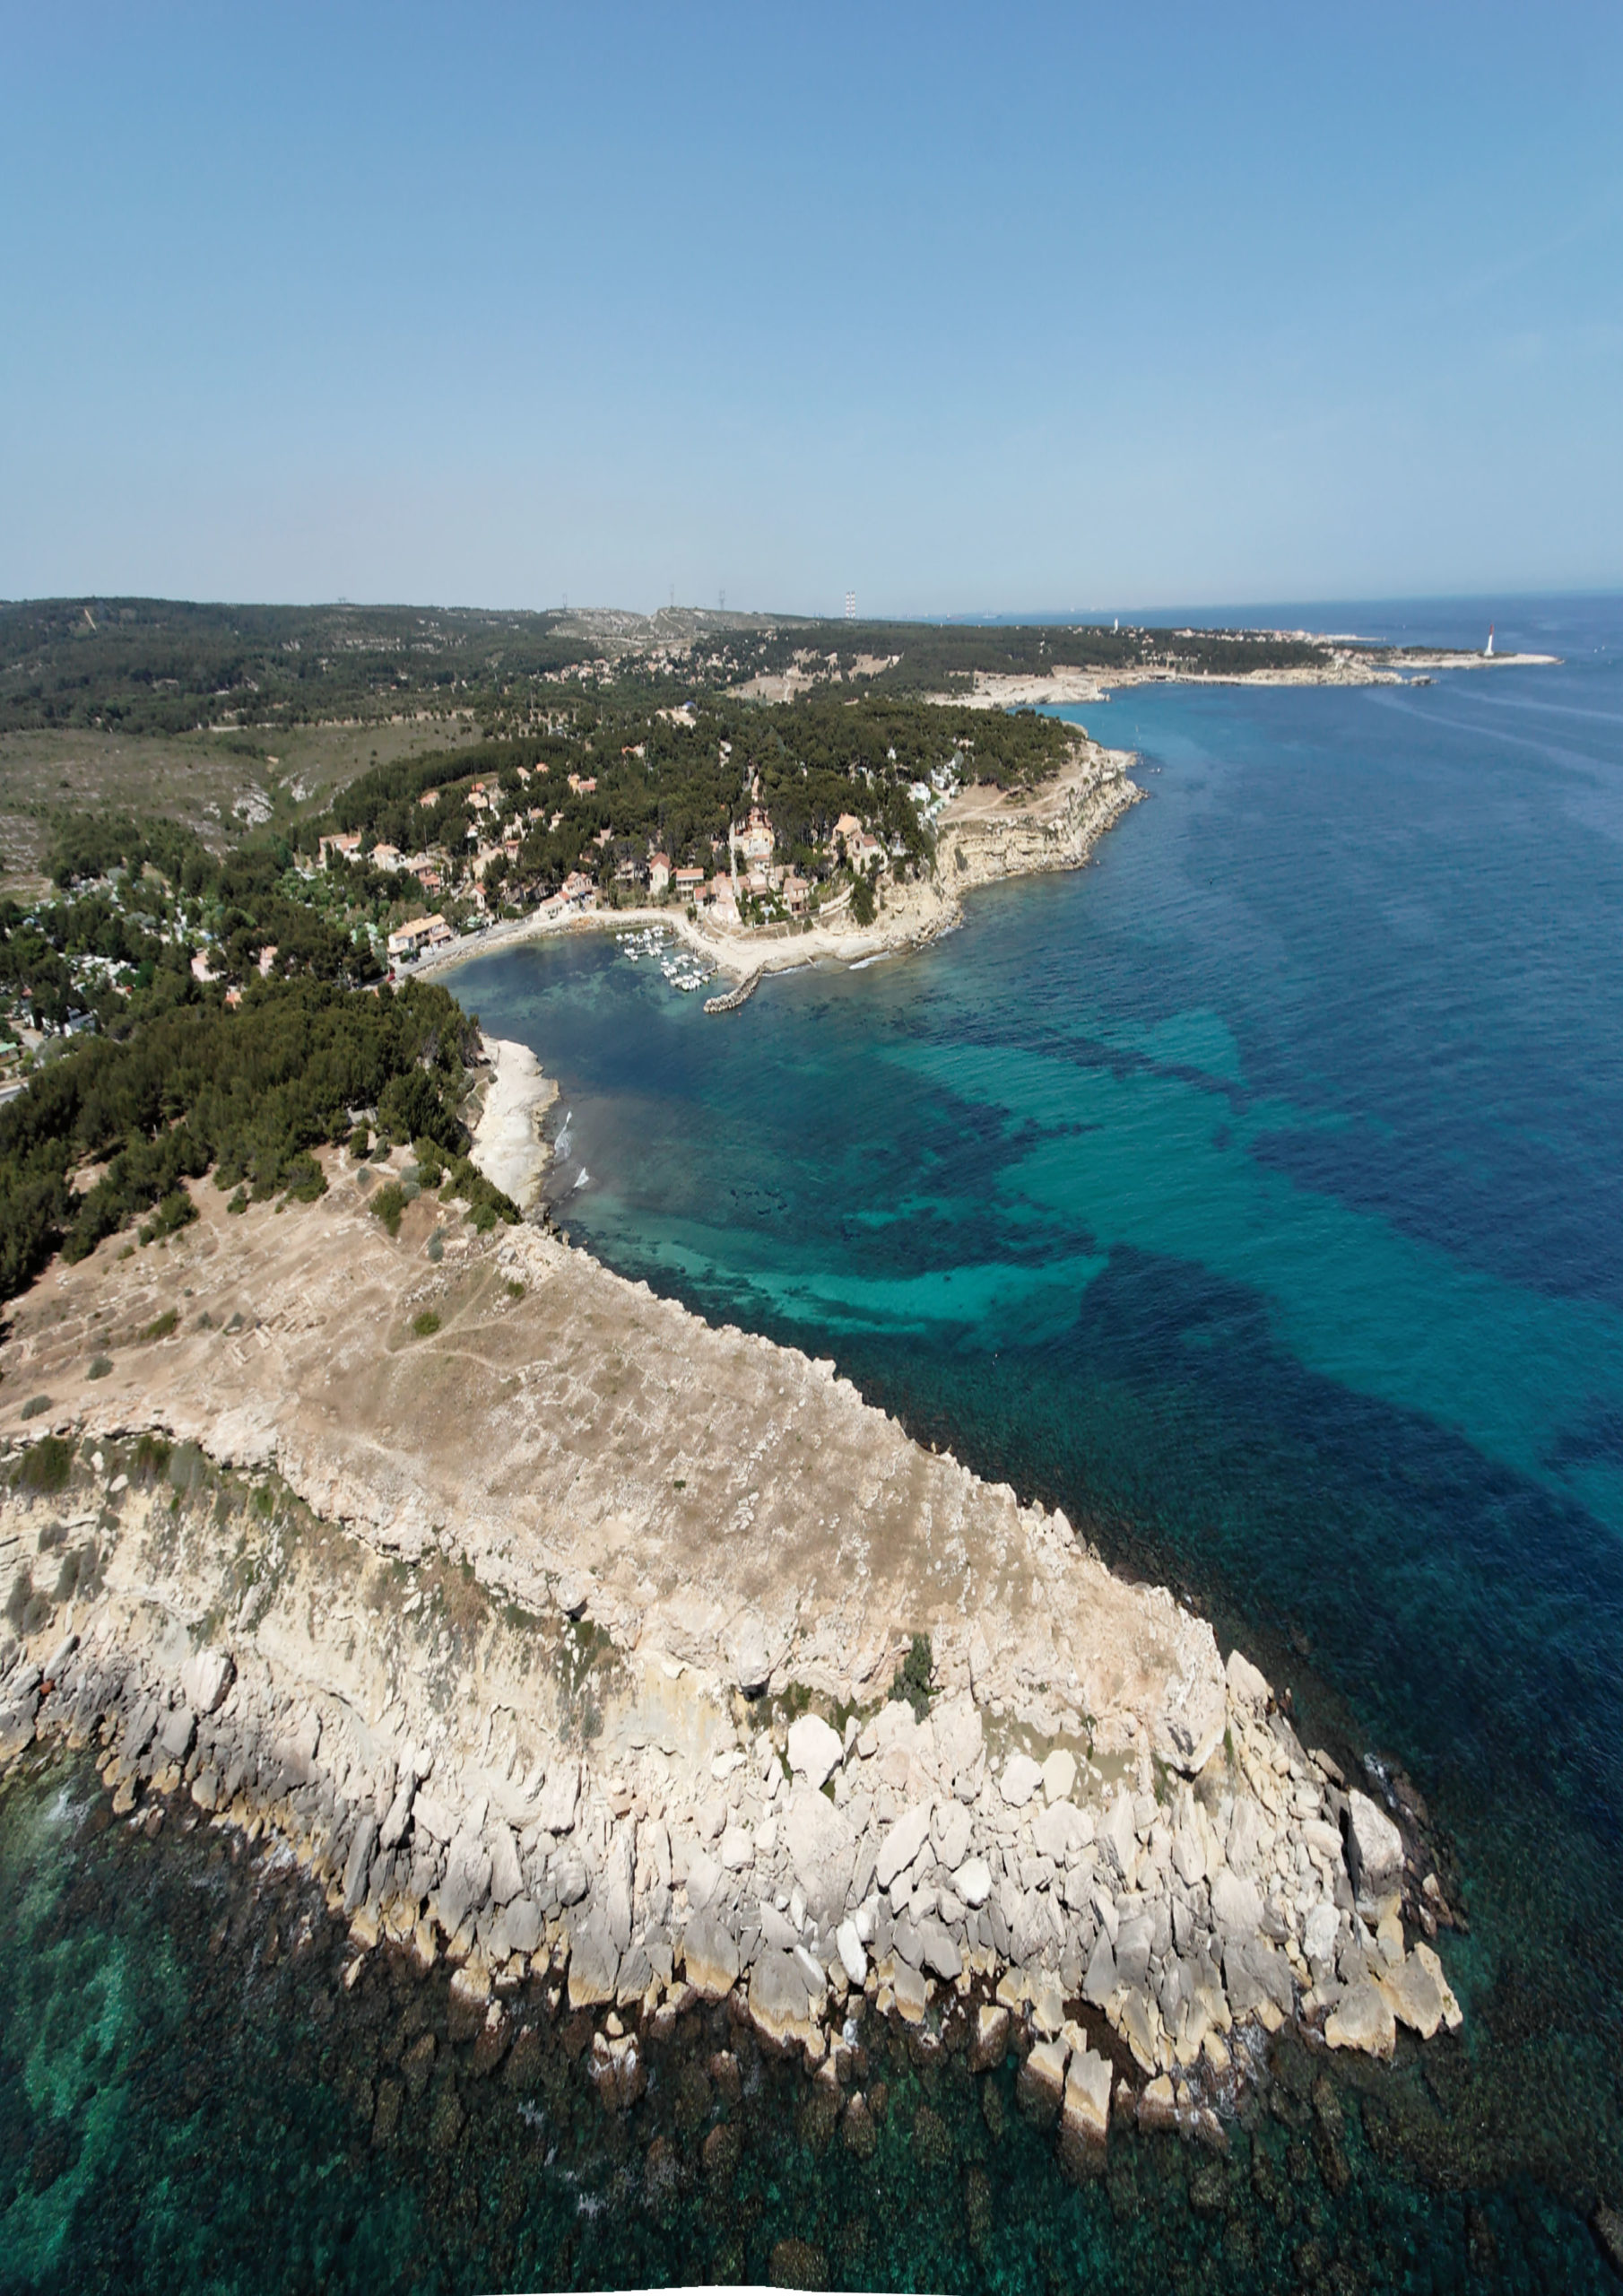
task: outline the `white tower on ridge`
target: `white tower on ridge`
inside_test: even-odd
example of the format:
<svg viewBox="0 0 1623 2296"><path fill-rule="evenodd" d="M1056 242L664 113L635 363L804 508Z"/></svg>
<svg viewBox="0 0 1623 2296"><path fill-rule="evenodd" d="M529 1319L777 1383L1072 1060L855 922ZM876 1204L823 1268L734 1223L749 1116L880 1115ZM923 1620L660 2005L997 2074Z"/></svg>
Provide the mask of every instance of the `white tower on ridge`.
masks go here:
<svg viewBox="0 0 1623 2296"><path fill-rule="evenodd" d="M856 616L855 591L848 589L845 595L845 619L855 620Z"/></svg>

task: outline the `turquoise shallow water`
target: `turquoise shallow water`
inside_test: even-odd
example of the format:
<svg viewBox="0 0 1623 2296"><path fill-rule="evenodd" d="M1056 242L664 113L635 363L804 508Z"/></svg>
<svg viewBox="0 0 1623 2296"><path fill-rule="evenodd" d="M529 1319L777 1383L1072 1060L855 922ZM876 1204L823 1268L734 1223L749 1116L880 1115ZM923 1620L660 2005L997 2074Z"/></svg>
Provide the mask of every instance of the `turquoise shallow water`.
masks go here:
<svg viewBox="0 0 1623 2296"><path fill-rule="evenodd" d="M0 1938L0 2285L453 2286L762 2276L780 2239L804 2237L846 2284L1030 2288L1580 2286L1607 2280L1584 2220L1596 2196L1623 2197L1623 605L1580 600L1498 613L1499 639L1563 651L1564 668L1457 677L1411 691L1141 691L1081 715L1100 737L1141 751L1145 796L1084 872L976 895L961 933L916 958L777 979L723 1022L596 939L476 961L455 983L491 1029L525 1037L564 1087L560 1216L606 1259L704 1309L828 1355L917 1431L1083 1519L1115 1559L1185 1588L1291 1688L1306 1736L1402 1763L1456 1847L1471 1935L1444 1944L1469 2017L1463 2039L1317 2096L1290 2062L1216 2170L1170 2140L1115 2140L1108 2179L1075 2190L1040 2137L950 2068L887 2064L898 2106L870 2162L807 2121L803 2092L768 2066L719 2184L700 2165L704 2131L731 2110L689 2077L717 2037L694 2034L627 2122L605 2119L561 2059L534 2095L479 2078L447 2041L438 2060L462 2121L423 2094L386 2142L369 2118L409 2005L343 1995L326 1946L294 1955L297 1889L191 1847L68 1823L54 1773L0 1804L0 1889L20 1912ZM1479 628L1410 615L1404 636L1478 639Z"/></svg>
<svg viewBox="0 0 1623 2296"><path fill-rule="evenodd" d="M1081 716L1100 737L1140 751L1145 796L1084 872L977 894L960 934L916 957L772 980L743 1012L718 1023L597 942L469 965L457 988L492 1028L525 1036L561 1081L570 1113L559 1186L567 1224L616 1266L838 1361L921 1433L1089 1520L1110 1552L1190 1590L1262 1656L1315 1727L1406 1764L1462 1847L1474 1935L1456 1953L1493 2133L1471 2138L1478 2163L1556 2162L1567 2192L1623 2188L1615 1994L1623 1654L1623 609L1593 600L1526 610L1564 666L1442 676L1426 689L1140 691Z"/></svg>

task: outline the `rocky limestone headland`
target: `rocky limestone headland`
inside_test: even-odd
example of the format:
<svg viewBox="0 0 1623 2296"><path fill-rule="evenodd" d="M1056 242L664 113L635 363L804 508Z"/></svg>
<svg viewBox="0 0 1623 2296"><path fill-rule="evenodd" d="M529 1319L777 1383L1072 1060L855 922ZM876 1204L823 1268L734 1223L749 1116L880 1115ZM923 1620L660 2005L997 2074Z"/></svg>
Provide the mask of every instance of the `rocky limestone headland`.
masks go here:
<svg viewBox="0 0 1623 2296"><path fill-rule="evenodd" d="M600 2023L593 2057L609 2101L635 2094L646 2050L694 1998L729 1999L767 2041L842 2084L863 2016L897 2019L924 2048L955 2031L982 2066L1019 2048L1022 2095L1081 2145L1101 2140L1113 2110L1211 2136L1268 2033L1291 2019L1315 2044L1390 2055L1400 2024L1427 2039L1461 2015L1430 1940L1452 1917L1413 1836L1298 1739L1260 1673L1163 1589L1124 1584L1052 1512L916 1443L822 1361L695 1318L532 1223L480 1235L460 1210L415 1185L395 1152L408 1201L395 1235L368 1210L378 1169L327 1152L325 1197L233 1214L205 1183L195 1223L143 1249L113 1238L76 1267L57 1263L18 1304L0 1361L0 1762L53 1734L95 1745L117 1809L155 1830L168 1796L185 1795L216 1822L282 1837L324 1882L356 1950L448 1958L464 2010L539 1970Z"/></svg>
<svg viewBox="0 0 1623 2296"><path fill-rule="evenodd" d="M1109 700L1113 693L1148 684L1315 686L1402 685L1421 673L1557 665L1559 657L1540 653L1491 654L1464 650L1384 649L1319 637L1310 640L1329 649L1325 659L1305 665L1215 671L1159 662L1091 669L1058 665L1039 673L1018 674L976 671L967 691L924 696L933 703L991 709L1083 705ZM1279 632L1281 638L1309 634Z"/></svg>

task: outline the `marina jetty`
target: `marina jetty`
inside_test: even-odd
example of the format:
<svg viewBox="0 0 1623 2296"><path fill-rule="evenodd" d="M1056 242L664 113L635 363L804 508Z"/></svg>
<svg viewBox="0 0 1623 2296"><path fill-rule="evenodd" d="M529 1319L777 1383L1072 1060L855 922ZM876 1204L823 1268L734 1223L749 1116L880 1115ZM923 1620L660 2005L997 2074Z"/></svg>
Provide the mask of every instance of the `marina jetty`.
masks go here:
<svg viewBox="0 0 1623 2296"><path fill-rule="evenodd" d="M730 991L707 1000L703 1008L706 1013L716 1014L728 1013L742 1007L753 996L760 982L761 970L758 968Z"/></svg>
<svg viewBox="0 0 1623 2296"><path fill-rule="evenodd" d="M1435 1944L1454 1918L1413 1814L1301 1742L1266 1679L1167 1591L1117 1579L1064 1518L914 1441L823 1361L693 1317L532 1222L490 1231L405 1177L395 1233L369 1209L382 1173L322 1151L327 1189L316 1202L229 1213L219 1190L194 1187L196 1219L135 1254L111 1238L74 1266L57 1261L17 1305L0 1363L0 1564L12 1598L0 1631L0 1762L54 1738L92 1748L118 1816L157 1833L177 1805L299 1858L349 1933L352 1973L378 1952L449 1964L456 2013L495 2031L516 1984L542 1977L560 2013L591 2019L590 2060L605 2103L629 2103L688 2005L725 1998L770 2048L796 2053L856 2116L864 2020L892 2020L920 2050L961 2047L980 2067L1018 2052L1022 2099L1085 2151L1124 2115L1216 2142L1271 2033L1290 2021L1312 2048L1391 2055L1401 2025L1427 2039L1461 2017ZM513 1155L515 1093L504 1082L490 1140Z"/></svg>

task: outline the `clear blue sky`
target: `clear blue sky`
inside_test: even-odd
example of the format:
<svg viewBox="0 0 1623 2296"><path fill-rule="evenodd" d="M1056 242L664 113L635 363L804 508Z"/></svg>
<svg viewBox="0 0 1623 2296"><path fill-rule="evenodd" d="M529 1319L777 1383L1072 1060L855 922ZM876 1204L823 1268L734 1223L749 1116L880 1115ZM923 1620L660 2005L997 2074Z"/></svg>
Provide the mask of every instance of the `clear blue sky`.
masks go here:
<svg viewBox="0 0 1623 2296"><path fill-rule="evenodd" d="M103 592L523 604L686 602L806 610L924 613L1609 586L1623 581L1623 10L1611 5L845 7L50 5L0 4L0 596Z"/></svg>

